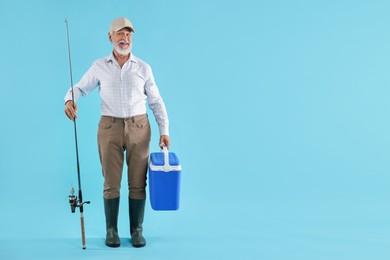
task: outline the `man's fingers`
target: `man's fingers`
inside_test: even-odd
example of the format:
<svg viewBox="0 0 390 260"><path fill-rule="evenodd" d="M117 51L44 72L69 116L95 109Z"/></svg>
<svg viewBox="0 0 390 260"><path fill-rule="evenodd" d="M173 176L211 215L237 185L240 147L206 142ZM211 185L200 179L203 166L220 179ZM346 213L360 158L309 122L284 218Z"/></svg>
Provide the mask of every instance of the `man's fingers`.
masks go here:
<svg viewBox="0 0 390 260"><path fill-rule="evenodd" d="M71 115L71 120L74 121L77 117L77 115L75 111L73 109Z"/></svg>
<svg viewBox="0 0 390 260"><path fill-rule="evenodd" d="M160 146L161 148L165 145L168 149L170 146L170 141L169 136L164 136L166 135L160 137Z"/></svg>
<svg viewBox="0 0 390 260"><path fill-rule="evenodd" d="M75 118L76 120L77 116L77 115L72 107L68 107L70 108L65 109L65 113L70 120L74 121Z"/></svg>

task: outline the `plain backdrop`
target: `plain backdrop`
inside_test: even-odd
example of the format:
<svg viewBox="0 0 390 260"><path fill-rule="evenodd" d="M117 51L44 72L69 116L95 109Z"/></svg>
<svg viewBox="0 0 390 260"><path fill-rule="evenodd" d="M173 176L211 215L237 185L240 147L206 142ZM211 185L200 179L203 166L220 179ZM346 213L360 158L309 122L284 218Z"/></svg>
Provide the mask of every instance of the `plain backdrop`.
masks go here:
<svg viewBox="0 0 390 260"><path fill-rule="evenodd" d="M1 57L0 62L1 95L0 110L1 125L0 188L1 203L0 226L0 259L311 259L376 259L390 259L389 211L390 179L389 175L390 137L389 111L390 57L390 2L382 0L361 1L343 0L193 0L183 1L99 0L67 1L29 0L12 1L0 0ZM69 19L69 25L74 83L78 81L95 60L108 55L113 50L107 37L109 26L113 18L127 16L134 24L133 53L151 65L158 86L166 104L170 119L171 151L177 153L182 165L181 202L179 211L165 212L152 211L148 201L144 226L148 245L141 249L133 249L129 243L126 178L123 179L119 226L122 246L115 250L104 246L105 229L102 188L103 182L98 156L96 140L100 101L98 91L79 100L78 131L82 187L85 200L92 202L84 207L88 250L81 250L79 214L71 214L67 200L72 186L78 190L73 125L65 116L63 98L70 85L65 19ZM150 151L159 151L157 125L149 110L153 134Z"/></svg>

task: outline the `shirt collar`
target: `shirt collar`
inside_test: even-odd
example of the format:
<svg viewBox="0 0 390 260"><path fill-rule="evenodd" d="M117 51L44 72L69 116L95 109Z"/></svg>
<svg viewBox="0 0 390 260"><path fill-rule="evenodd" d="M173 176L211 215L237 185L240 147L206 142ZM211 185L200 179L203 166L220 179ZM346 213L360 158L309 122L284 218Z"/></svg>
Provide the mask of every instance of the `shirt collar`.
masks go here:
<svg viewBox="0 0 390 260"><path fill-rule="evenodd" d="M111 62L115 61L115 58L112 51L109 56L106 57L106 62ZM137 63L137 61L135 57L131 52L130 54L130 58L128 59L132 62Z"/></svg>

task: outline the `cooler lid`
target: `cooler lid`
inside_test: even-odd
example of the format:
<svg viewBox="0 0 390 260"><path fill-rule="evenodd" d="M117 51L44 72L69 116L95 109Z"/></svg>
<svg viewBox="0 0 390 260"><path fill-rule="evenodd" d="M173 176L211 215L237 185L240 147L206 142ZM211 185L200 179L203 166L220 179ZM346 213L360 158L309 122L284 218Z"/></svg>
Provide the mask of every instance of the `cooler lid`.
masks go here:
<svg viewBox="0 0 390 260"><path fill-rule="evenodd" d="M157 152L155 153L151 153L150 158L151 163L156 166L163 166L164 164L164 153L162 152ZM174 166L180 165L179 160L175 153L171 153L170 151L169 156L169 165Z"/></svg>

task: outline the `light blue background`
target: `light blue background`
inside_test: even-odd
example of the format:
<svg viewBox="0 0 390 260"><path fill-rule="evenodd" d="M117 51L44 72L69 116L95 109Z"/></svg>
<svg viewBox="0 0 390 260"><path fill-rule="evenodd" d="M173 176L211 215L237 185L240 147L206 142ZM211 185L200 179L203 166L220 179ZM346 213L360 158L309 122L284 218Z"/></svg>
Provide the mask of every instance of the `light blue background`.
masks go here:
<svg viewBox="0 0 390 260"><path fill-rule="evenodd" d="M10 1L0 0L1 56L1 151L0 168L1 176L0 259L191 259L354 259L390 259L389 185L390 127L388 118L390 93L389 2L377 0L368 1L336 0L325 1L203 0L175 1L91 1ZM99 117L99 97L97 91L79 101L78 135L84 198L93 202L85 207L87 251L81 250L79 215L70 213L67 197L72 184L78 189L72 124L63 113L63 97L70 85L64 18L69 19L74 81L78 81L94 60L109 54L112 49L106 34L112 18L125 15L131 19L136 29L133 39L133 53L151 65L170 117L171 150L177 153L183 165L181 207L177 212L155 212L147 205L145 224L146 248L134 249L129 246L126 185L123 181L119 229L123 244L118 250L104 247L105 232L102 199L102 179L96 144L96 134ZM151 115L153 136L151 150L158 151L158 135L156 123Z"/></svg>

